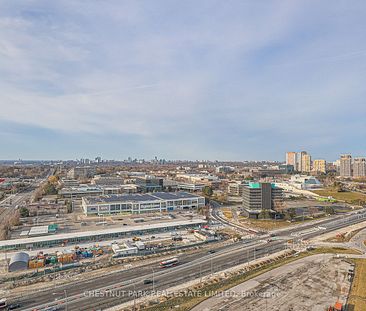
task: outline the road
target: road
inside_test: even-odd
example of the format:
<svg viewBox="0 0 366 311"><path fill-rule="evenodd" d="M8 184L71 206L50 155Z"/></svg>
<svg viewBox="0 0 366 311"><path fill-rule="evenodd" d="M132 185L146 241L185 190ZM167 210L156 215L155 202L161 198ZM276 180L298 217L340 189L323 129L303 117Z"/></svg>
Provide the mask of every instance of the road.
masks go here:
<svg viewBox="0 0 366 311"><path fill-rule="evenodd" d="M8 219L15 211L19 207L20 207L30 200L36 188L43 182L52 174L53 170L50 169L46 177L42 178L35 179L35 181L22 191L15 194L12 194L0 202L0 208L2 208L2 211L0 211L0 224Z"/></svg>
<svg viewBox="0 0 366 311"><path fill-rule="evenodd" d="M333 230L366 220L366 214L364 210L361 214L351 214L340 219L328 219L321 223L322 229L310 230L312 225L284 230L276 237L281 240L269 242L263 242L269 235L258 236L245 244L241 242L218 249L215 254L199 253L187 255L181 255L179 266L167 269L159 269L157 263L118 272L94 279L83 280L79 282L34 293L27 297L19 297L16 301L23 304L26 310L44 310L48 307L55 306L62 308L66 306L64 295L67 294L67 310L94 310L109 307L133 300L133 296L129 293L135 290L142 291L152 289L152 285L143 285L143 279L152 279L154 269L155 290L166 290L176 285L182 284L188 281L250 261L256 258L261 258L284 249L287 247L286 239L297 233L296 239L306 240ZM103 293L104 297L90 297L84 293ZM105 297L109 292L118 293L118 297Z"/></svg>
<svg viewBox="0 0 366 311"><path fill-rule="evenodd" d="M29 200L33 192L29 190L25 190L25 191L15 194L10 195L9 197L3 200L0 204L0 206L2 209L0 212L0 224L1 224L8 220L18 207L23 205L28 200Z"/></svg>

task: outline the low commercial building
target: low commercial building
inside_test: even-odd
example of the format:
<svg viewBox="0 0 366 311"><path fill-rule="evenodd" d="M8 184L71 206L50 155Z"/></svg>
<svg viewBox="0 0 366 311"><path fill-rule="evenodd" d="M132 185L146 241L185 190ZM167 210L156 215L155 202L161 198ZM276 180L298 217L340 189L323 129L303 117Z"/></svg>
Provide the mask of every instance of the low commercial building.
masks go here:
<svg viewBox="0 0 366 311"><path fill-rule="evenodd" d="M252 170L252 176L257 178L274 177L281 175L294 173L294 167L291 165L285 164L281 164L277 166L268 167L264 168L259 168Z"/></svg>
<svg viewBox="0 0 366 311"><path fill-rule="evenodd" d="M67 178L72 179L85 178L89 178L93 177L96 173L96 169L95 167L87 166L82 166L80 167L75 167L70 169L67 174Z"/></svg>
<svg viewBox="0 0 366 311"><path fill-rule="evenodd" d="M115 255L113 256L116 257L121 257L130 255L134 255L138 253L138 247L132 245L126 242L127 243L121 244L112 244L112 249Z"/></svg>
<svg viewBox="0 0 366 311"><path fill-rule="evenodd" d="M82 185L78 187L65 187L59 191L59 195L63 198L68 198L75 199L85 197L106 195L117 194L127 194L134 193L138 192L139 188L136 184L126 184L124 185Z"/></svg>
<svg viewBox="0 0 366 311"><path fill-rule="evenodd" d="M151 176L148 175L141 177L136 177L135 179L135 183L139 188L143 192L147 192L162 191L163 189L163 178L156 178L155 176Z"/></svg>
<svg viewBox="0 0 366 311"><path fill-rule="evenodd" d="M228 189L227 189L229 197L230 196L238 196L242 197L243 195L243 190L245 185L248 185L248 183L243 182L239 181L235 181L233 182L229 182L228 185Z"/></svg>
<svg viewBox="0 0 366 311"><path fill-rule="evenodd" d="M185 182L192 183L202 183L206 185L209 185L216 182L219 182L219 178L216 176L208 174L193 174L183 173L185 174L180 173L176 175L177 180L181 180Z"/></svg>
<svg viewBox="0 0 366 311"><path fill-rule="evenodd" d="M159 212L172 211L176 209L194 209L205 206L205 199L204 197L185 192L178 192L172 193L159 192L151 194L138 194L118 195L114 195L94 197L84 197L82 200L82 207L86 215L98 215L126 213L138 213L136 214L144 213Z"/></svg>
<svg viewBox="0 0 366 311"><path fill-rule="evenodd" d="M78 180L74 179L60 179L58 183L59 183L60 186L65 187L77 187L81 184L80 183Z"/></svg>
<svg viewBox="0 0 366 311"><path fill-rule="evenodd" d="M215 241L217 238L216 234L213 233L208 231L202 230L197 230L194 232L194 236L198 239L202 241L208 242Z"/></svg>
<svg viewBox="0 0 366 311"><path fill-rule="evenodd" d="M103 190L101 187L86 185L82 185L78 187L66 187L64 188L59 191L59 195L63 198L80 198L86 196L99 196L103 194Z"/></svg>
<svg viewBox="0 0 366 311"><path fill-rule="evenodd" d="M321 182L316 178L314 176L300 175L293 175L295 176L291 176L289 183L292 186L298 189L303 190L308 190L322 188L323 186Z"/></svg>
<svg viewBox="0 0 366 311"><path fill-rule="evenodd" d="M6 240L0 241L0 250L27 249L33 249L46 248L54 246L63 246L70 243L76 244L90 242L96 242L104 240L110 240L129 237L146 234L151 234L163 232L172 231L183 229L194 229L199 228L207 224L207 222L201 219L194 219L190 220L186 220L164 223L150 224L135 226L130 228L122 227L100 230L67 233L63 234L57 234L46 236L29 238Z"/></svg>
<svg viewBox="0 0 366 311"><path fill-rule="evenodd" d="M202 191L203 189L206 185L201 183L185 183L181 182L177 184L177 189L185 191L195 192L198 191Z"/></svg>
<svg viewBox="0 0 366 311"><path fill-rule="evenodd" d="M216 172L217 173L231 173L235 171L235 167L227 166L218 166L218 168L217 166L215 170Z"/></svg>
<svg viewBox="0 0 366 311"><path fill-rule="evenodd" d="M120 177L116 176L104 176L96 175L91 182L92 184L102 186L119 186L124 184L124 179Z"/></svg>

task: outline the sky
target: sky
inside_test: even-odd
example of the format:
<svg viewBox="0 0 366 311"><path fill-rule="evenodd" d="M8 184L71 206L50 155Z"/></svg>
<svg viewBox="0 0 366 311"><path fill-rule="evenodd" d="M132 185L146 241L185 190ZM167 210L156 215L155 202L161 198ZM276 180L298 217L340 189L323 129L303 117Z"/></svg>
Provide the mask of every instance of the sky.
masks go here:
<svg viewBox="0 0 366 311"><path fill-rule="evenodd" d="M351 153L356 156L366 155L366 9L366 1L302 0L235 1L195 0L83 0L34 0L0 1L0 159L67 159L103 157L108 159L143 158L189 159L194 160L284 160L285 152L307 150L313 157L334 160L342 153Z"/></svg>

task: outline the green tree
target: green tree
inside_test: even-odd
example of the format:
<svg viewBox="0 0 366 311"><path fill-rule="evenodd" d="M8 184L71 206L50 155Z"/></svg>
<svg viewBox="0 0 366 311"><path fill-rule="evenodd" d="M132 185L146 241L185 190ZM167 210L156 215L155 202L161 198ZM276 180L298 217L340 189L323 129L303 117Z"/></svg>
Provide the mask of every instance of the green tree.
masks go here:
<svg viewBox="0 0 366 311"><path fill-rule="evenodd" d="M212 187L208 186L205 186L203 189L203 194L207 196L212 196L213 194L213 192Z"/></svg>
<svg viewBox="0 0 366 311"><path fill-rule="evenodd" d="M53 195L58 193L58 192L55 185L49 182L47 182L43 190L43 193L46 195Z"/></svg>
<svg viewBox="0 0 366 311"><path fill-rule="evenodd" d="M325 206L324 208L324 212L331 215L335 214L335 211L333 207L329 206Z"/></svg>
<svg viewBox="0 0 366 311"><path fill-rule="evenodd" d="M27 208L23 207L20 209L20 213L21 217L29 217L29 210Z"/></svg>

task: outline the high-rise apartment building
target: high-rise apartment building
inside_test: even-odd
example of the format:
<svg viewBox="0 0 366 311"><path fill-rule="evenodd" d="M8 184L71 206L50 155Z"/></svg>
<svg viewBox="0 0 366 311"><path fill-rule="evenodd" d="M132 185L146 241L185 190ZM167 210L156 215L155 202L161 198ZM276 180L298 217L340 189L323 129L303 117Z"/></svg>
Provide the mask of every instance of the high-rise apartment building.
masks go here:
<svg viewBox="0 0 366 311"><path fill-rule="evenodd" d="M310 154L305 153L307 152L302 152L301 163L301 172L311 173L311 158Z"/></svg>
<svg viewBox="0 0 366 311"><path fill-rule="evenodd" d="M353 177L366 177L366 158L356 158L354 159L353 168Z"/></svg>
<svg viewBox="0 0 366 311"><path fill-rule="evenodd" d="M343 177L352 177L352 156L349 154L345 154L340 156L340 176Z"/></svg>
<svg viewBox="0 0 366 311"><path fill-rule="evenodd" d="M302 159L303 155L307 152L301 151L303 152L298 152L296 156L296 171L297 171L301 172L302 170Z"/></svg>
<svg viewBox="0 0 366 311"><path fill-rule="evenodd" d="M313 161L313 171L317 173L326 173L326 167L327 165L325 160L323 159L317 159Z"/></svg>
<svg viewBox="0 0 366 311"><path fill-rule="evenodd" d="M286 165L292 165L294 168L294 170L297 170L297 153L295 152L287 152L286 155Z"/></svg>

